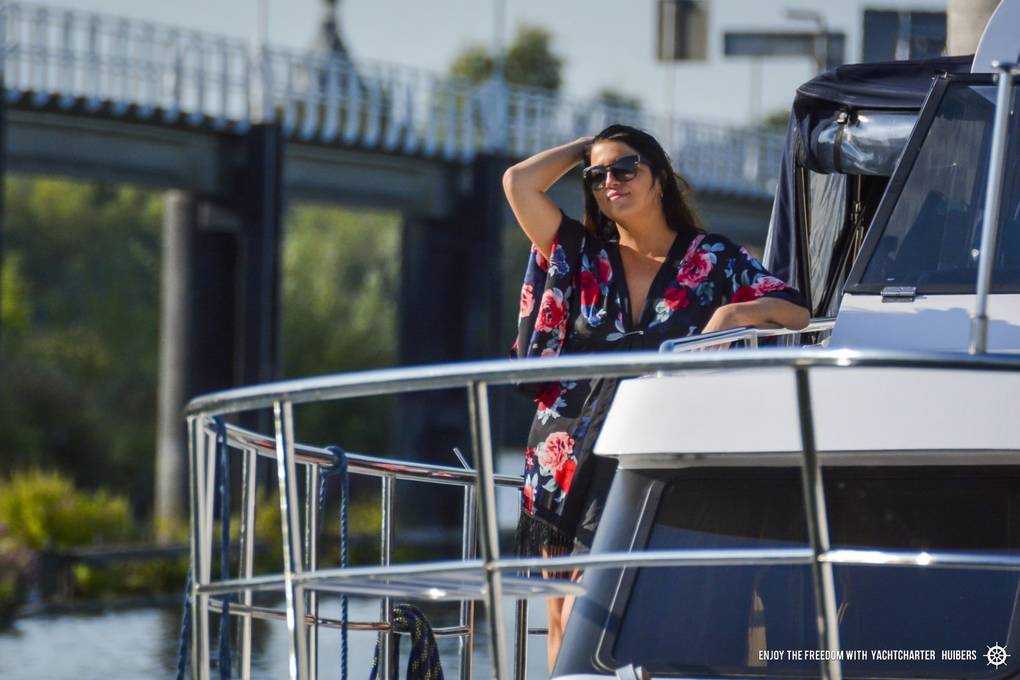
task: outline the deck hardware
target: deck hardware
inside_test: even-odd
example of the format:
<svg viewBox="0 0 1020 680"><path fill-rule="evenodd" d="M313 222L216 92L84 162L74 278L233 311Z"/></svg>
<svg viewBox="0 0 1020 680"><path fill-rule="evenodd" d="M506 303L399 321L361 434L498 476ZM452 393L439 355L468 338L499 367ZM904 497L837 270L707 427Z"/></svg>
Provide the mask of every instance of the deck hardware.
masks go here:
<svg viewBox="0 0 1020 680"><path fill-rule="evenodd" d="M916 287L912 286L887 286L882 288L881 293L883 303L888 302L914 302L916 295Z"/></svg>

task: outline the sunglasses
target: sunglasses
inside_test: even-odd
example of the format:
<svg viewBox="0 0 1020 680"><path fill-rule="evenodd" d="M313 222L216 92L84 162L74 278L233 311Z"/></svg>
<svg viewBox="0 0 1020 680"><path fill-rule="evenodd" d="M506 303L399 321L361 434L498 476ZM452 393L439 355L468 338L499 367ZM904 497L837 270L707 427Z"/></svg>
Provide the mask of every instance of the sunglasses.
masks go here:
<svg viewBox="0 0 1020 680"><path fill-rule="evenodd" d="M640 155L636 154L619 158L610 165L594 165L584 168L582 175L584 183L590 190L597 191L604 188L607 177L611 174L617 181L628 182L636 176L639 163L647 163Z"/></svg>

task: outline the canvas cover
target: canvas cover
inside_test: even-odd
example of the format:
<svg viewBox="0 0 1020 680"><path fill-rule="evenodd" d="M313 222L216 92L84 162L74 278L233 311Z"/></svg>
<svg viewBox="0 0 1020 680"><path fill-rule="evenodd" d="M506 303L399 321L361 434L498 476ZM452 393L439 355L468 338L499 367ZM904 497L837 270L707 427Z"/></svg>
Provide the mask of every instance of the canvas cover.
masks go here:
<svg viewBox="0 0 1020 680"><path fill-rule="evenodd" d="M841 66L818 76L798 88L792 108L763 261L766 268L789 283L805 288L797 256L795 170L798 166L830 178L818 178L830 198L815 207L824 213L824 219L814 220L813 229L822 225L834 233L819 235L819 242L834 243L844 220L835 218L844 211L837 174L867 174L888 176L906 141L902 114L917 116L936 78L945 74L969 74L973 56L965 56L849 65ZM854 155L846 140L832 134L841 125L855 122L859 115L870 122L870 129L859 125L854 143L868 152ZM843 155L852 162L841 162Z"/></svg>

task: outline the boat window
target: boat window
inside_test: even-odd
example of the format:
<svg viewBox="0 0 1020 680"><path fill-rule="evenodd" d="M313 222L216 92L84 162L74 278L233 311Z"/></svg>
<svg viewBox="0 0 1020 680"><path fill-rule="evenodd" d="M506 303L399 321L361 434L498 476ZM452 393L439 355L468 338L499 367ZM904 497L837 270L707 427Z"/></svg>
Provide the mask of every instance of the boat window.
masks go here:
<svg viewBox="0 0 1020 680"><path fill-rule="evenodd" d="M776 566L646 568L628 572L614 607L619 623L613 635L611 663L641 665L654 674L803 676L817 675L819 662L806 656L818 647L812 578L807 566ZM990 666L984 656L989 646L1020 642L1012 638L1020 578L1015 572L869 565L834 567L844 677L1005 677L1016 669ZM924 468L895 469L835 468L826 471L825 487L833 547L1020 554L1020 468ZM646 549L751 547L758 548L803 546L807 542L798 470L755 471L690 470L667 485L647 539Z"/></svg>
<svg viewBox="0 0 1020 680"><path fill-rule="evenodd" d="M816 305L823 298L833 262L836 245L845 224L847 176L840 174L824 174L807 171L809 175L808 244L809 268L811 299Z"/></svg>
<svg viewBox="0 0 1020 680"><path fill-rule="evenodd" d="M860 282L861 290L876 292L884 286L915 286L919 293L972 293L975 289L977 258L981 232L996 86L956 82L949 85L875 247ZM993 272L993 292L1020 292L1020 164L1006 162L999 233ZM1011 118L1006 159L1016 159L1020 150L1020 116L1016 115L1014 98L1014 114Z"/></svg>

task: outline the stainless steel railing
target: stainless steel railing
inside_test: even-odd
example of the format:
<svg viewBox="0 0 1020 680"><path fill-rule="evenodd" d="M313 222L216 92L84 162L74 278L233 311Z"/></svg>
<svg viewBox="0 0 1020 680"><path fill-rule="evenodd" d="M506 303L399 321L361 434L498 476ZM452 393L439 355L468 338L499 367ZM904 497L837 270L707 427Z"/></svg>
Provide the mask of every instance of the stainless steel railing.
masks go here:
<svg viewBox="0 0 1020 680"><path fill-rule="evenodd" d="M910 564L995 569L1020 569L1020 559L1014 557L871 550L831 550L821 469L816 449L808 372L815 367L902 368L1020 372L1020 356L882 351L769 349L702 353L640 352L507 361L489 361L364 372L280 382L217 393L193 400L187 408L191 455L194 671L197 678L209 677L208 619L211 596L228 593L249 594L238 615L256 616L249 593L269 590L286 592L292 679L314 677L314 657L309 664L309 632L336 622L319 618L304 593L317 590L382 594L405 594L438 583L454 598L466 597L482 583L488 615L492 664L495 677L508 678L501 595L504 585L515 596L569 592L555 584L530 586L503 573L532 568L774 563L808 563L812 568L823 649L839 650L832 564ZM497 485L515 485L518 480L494 475L487 398L489 385L602 376L626 377L658 372L754 368L779 366L794 371L802 445L802 478L810 542L806 548L619 553L537 560L501 559L496 539L494 493ZM293 405L334 399L458 387L468 391L473 449L478 473L439 466L426 466L359 457L351 466L392 481L398 475L473 486L478 497L482 558L448 562L331 569L309 568L298 532L297 465L326 465L321 450L295 444L293 434ZM245 452L246 481L252 478L254 457L260 453L276 458L284 543L284 569L281 574L253 577L244 567L238 579L212 581L210 571L214 462L210 455L209 417L272 406L275 417L274 439L231 429L232 442ZM821 666L821 676L838 680L843 670L835 654ZM470 620L464 630L448 633L466 635L470 652ZM252 490L245 490L244 508L249 507ZM466 490L465 517L472 515Z"/></svg>

